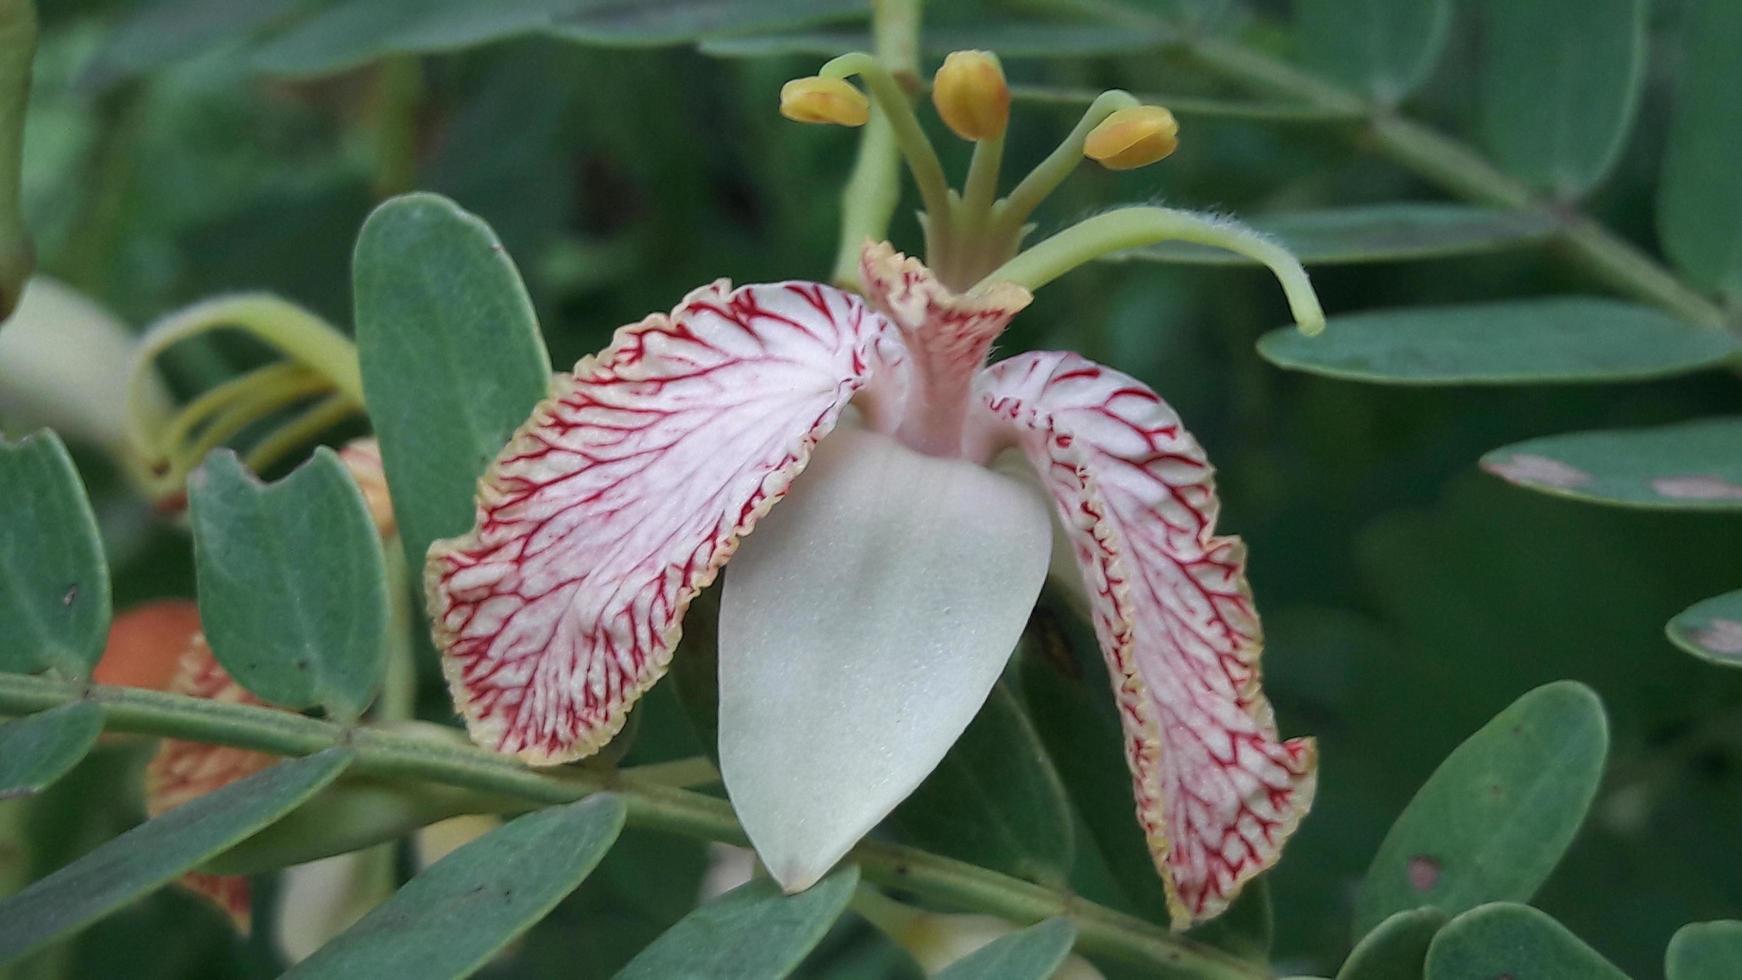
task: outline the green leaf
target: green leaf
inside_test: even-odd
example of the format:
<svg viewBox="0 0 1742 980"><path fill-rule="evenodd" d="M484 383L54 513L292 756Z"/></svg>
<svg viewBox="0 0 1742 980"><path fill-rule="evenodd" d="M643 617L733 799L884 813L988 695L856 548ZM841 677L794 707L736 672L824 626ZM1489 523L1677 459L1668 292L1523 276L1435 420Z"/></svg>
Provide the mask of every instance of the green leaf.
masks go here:
<svg viewBox="0 0 1742 980"><path fill-rule="evenodd" d="M1046 748L1087 833L1079 839L1079 850L1095 850L1131 910L1150 917L1167 916L1166 896L1135 814L1130 775L1123 753L1123 735L1099 648L1084 622L1045 597L1036 612L1018 666L1021 690L1029 717Z"/></svg>
<svg viewBox="0 0 1742 980"><path fill-rule="evenodd" d="M1309 338L1291 327L1272 331L1259 340L1258 353L1278 366L1334 378L1403 385L1601 383L1668 377L1711 367L1742 354L1742 344L1725 331L1693 327L1651 308L1612 300L1572 297L1454 306L1384 310L1331 317L1323 335Z"/></svg>
<svg viewBox="0 0 1742 980"><path fill-rule="evenodd" d="M77 701L0 725L0 801L35 795L57 780L85 757L101 732L103 717L102 709L93 702Z"/></svg>
<svg viewBox="0 0 1742 980"><path fill-rule="evenodd" d="M1742 169L1737 166L1734 137L1742 128L1742 65L1735 52L1742 50L1742 5L1730 0L1697 0L1689 5L1686 57L1667 144L1658 202L1658 227L1665 251L1688 277L1701 286L1742 298Z"/></svg>
<svg viewBox="0 0 1742 980"><path fill-rule="evenodd" d="M1742 589L1704 600L1695 604L1674 617L1666 626L1666 633L1671 642L1698 657L1723 666L1742 667Z"/></svg>
<svg viewBox="0 0 1742 980"><path fill-rule="evenodd" d="M254 67L269 74L299 76L330 74L393 55L459 51L526 34L545 34L586 44L633 47L682 44L715 34L773 30L864 15L868 11L862 0L497 0L486 5L460 0L344 0L316 13L301 24L268 40L254 52Z"/></svg>
<svg viewBox="0 0 1742 980"><path fill-rule="evenodd" d="M1686 925L1676 932L1668 946L1665 962L1666 980L1732 980L1742 976L1742 921L1723 920Z"/></svg>
<svg viewBox="0 0 1742 980"><path fill-rule="evenodd" d="M335 453L324 447L277 484L262 484L230 450L217 451L188 479L201 621L215 657L238 683L270 702L295 709L321 705L335 718L354 721L369 703L382 680L389 615L385 567L380 542L362 496Z"/></svg>
<svg viewBox="0 0 1742 980"><path fill-rule="evenodd" d="M1450 11L1445 0L1294 0L1295 37L1303 60L1322 73L1367 93L1380 105L1393 105L1405 98L1429 76L1446 42Z"/></svg>
<svg viewBox="0 0 1742 980"><path fill-rule="evenodd" d="M860 878L855 865L840 869L802 893L784 896L772 880L759 878L693 911L635 957L617 976L618 980L662 980L673 977L731 976L776 978L790 975L843 912Z"/></svg>
<svg viewBox="0 0 1742 980"><path fill-rule="evenodd" d="M1076 937L1076 928L1065 918L1053 918L997 939L972 953L950 964L935 975L937 980L1046 980L1052 976L1069 954Z"/></svg>
<svg viewBox="0 0 1742 980"><path fill-rule="evenodd" d="M1482 458L1482 468L1512 484L1558 496L1610 505L1677 510L1742 511L1742 417L1698 421L1647 429L1596 431L1534 439L1492 451Z"/></svg>
<svg viewBox="0 0 1742 980"><path fill-rule="evenodd" d="M956 50L975 49L995 51L1002 59L1095 57L1152 50L1176 38L1176 33L1159 25L1150 27L1073 22L1042 22L999 20L975 27L927 27L921 40L922 53L937 58ZM827 58L847 53L873 50L873 39L867 31L818 30L798 33L738 35L703 39L698 46L702 53L719 58L757 58L787 56Z"/></svg>
<svg viewBox="0 0 1742 980"><path fill-rule="evenodd" d="M1246 883L1230 906L1215 918L1189 930L1187 937L1256 963L1268 963L1275 930L1274 915L1267 876L1260 876Z"/></svg>
<svg viewBox="0 0 1742 980"><path fill-rule="evenodd" d="M1349 264L1439 258L1515 248L1543 241L1555 231L1552 219L1540 213L1514 212L1458 204L1397 203L1251 216L1249 225L1276 238L1307 265ZM1113 254L1110 259L1210 265L1253 265L1255 260L1218 248L1182 242L1172 242Z"/></svg>
<svg viewBox="0 0 1742 980"><path fill-rule="evenodd" d="M445 199L431 194L412 194L390 200L375 210L360 232L354 259L355 325L366 399L381 450L397 520L411 569L421 569L431 541L463 533L473 523L475 485L486 467L547 392L552 372L532 308L517 272L486 224Z"/></svg>
<svg viewBox="0 0 1742 980"><path fill-rule="evenodd" d="M0 903L0 966L10 962L105 915L164 884L276 821L335 778L353 758L349 749L333 748L303 759L280 763L194 800L105 843Z"/></svg>
<svg viewBox="0 0 1742 980"><path fill-rule="evenodd" d="M598 795L573 804L545 809L519 818L450 854L405 885L398 893L284 976L300 978L384 977L455 978L468 976L504 946L547 914L586 878L614 844L626 818L623 803L612 795Z"/></svg>
<svg viewBox="0 0 1742 980"><path fill-rule="evenodd" d="M1431 939L1449 919L1439 908L1425 907L1397 912L1384 920L1359 941L1338 973L1336 980L1421 980Z"/></svg>
<svg viewBox="0 0 1742 980"><path fill-rule="evenodd" d="M89 85L104 86L142 75L155 69L240 40L285 17L299 5L301 0L161 0L137 7L115 24L84 71L84 82Z"/></svg>
<svg viewBox="0 0 1742 980"><path fill-rule="evenodd" d="M1031 721L1002 681L993 690L983 708L932 774L896 810L891 818L902 839L918 847L1053 886L1065 882L1073 860L1074 842L1070 808L1061 782Z"/></svg>
<svg viewBox="0 0 1742 980"><path fill-rule="evenodd" d="M1478 110L1481 139L1503 169L1562 198L1577 196L1597 183L1616 160L1630 128L1640 96L1646 37L1646 3L1642 0L1484 0Z"/></svg>
<svg viewBox="0 0 1742 980"><path fill-rule="evenodd" d="M1548 876L1576 833L1601 779L1608 740L1606 718L1596 695L1580 683L1564 681L1542 686L1524 695L1460 745L1433 773L1388 832L1356 894L1355 928L1363 935L1397 912L1431 905L1454 915L1486 902L1528 899Z"/></svg>
<svg viewBox="0 0 1742 980"><path fill-rule="evenodd" d="M14 444L0 437L0 638L0 671L33 673L50 667L70 677L85 677L103 652L111 617L110 580L95 521L81 481L63 444L53 432L43 431Z"/></svg>
<svg viewBox="0 0 1742 980"><path fill-rule="evenodd" d="M1495 980L1508 976L1526 980L1628 980L1627 976L1547 914L1528 906L1508 903L1482 905L1453 919L1434 937L1428 952L1426 980Z"/></svg>

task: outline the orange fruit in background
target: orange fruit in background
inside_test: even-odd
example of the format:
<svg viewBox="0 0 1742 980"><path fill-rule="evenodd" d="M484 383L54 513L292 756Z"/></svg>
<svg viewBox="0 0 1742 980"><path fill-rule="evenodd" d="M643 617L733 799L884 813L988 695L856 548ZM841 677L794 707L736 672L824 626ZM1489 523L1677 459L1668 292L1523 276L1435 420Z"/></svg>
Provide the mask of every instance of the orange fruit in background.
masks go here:
<svg viewBox="0 0 1742 980"><path fill-rule="evenodd" d="M127 610L113 620L104 653L93 671L92 680L99 684L167 690L175 677L179 661L201 628L197 605L191 600L171 599L151 602Z"/></svg>

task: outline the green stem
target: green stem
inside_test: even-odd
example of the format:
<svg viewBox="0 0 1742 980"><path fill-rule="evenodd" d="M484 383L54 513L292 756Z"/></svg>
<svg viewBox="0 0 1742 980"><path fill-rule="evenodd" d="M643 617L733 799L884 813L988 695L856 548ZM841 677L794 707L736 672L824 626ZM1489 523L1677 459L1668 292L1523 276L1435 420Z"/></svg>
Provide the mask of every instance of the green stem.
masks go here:
<svg viewBox="0 0 1742 980"><path fill-rule="evenodd" d="M633 768L616 774L573 767L534 771L507 757L467 744L457 732L426 725L350 728L272 708L209 701L142 689L94 686L46 677L0 674L0 716L38 712L82 697L104 706L106 729L218 743L282 755L306 755L337 744L349 744L356 756L347 774L417 779L540 804L566 803L603 790L621 794L634 825L705 840L741 844L747 841L726 800L646 781ZM1080 950L1144 966L1152 975L1221 980L1264 980L1266 970L1137 918L990 870L901 845L867 840L856 847L847 858L858 864L867 880L901 889L947 905L966 907L1026 923L1065 914L1078 926Z"/></svg>
<svg viewBox="0 0 1742 980"><path fill-rule="evenodd" d="M862 133L857 157L842 194L842 217L832 281L849 288L857 288L860 253L866 241L883 241L900 200L900 153L889 116L876 104ZM920 0L873 0L873 22L874 54L893 74L918 76Z"/></svg>
<svg viewBox="0 0 1742 980"><path fill-rule="evenodd" d="M267 435L250 448L244 458L245 465L256 473L262 473L294 450L315 440L321 433L338 424L358 409L345 397L334 393L317 402L303 413Z"/></svg>
<svg viewBox="0 0 1742 980"><path fill-rule="evenodd" d="M1313 335L1324 328L1324 315L1304 269L1289 251L1268 238L1227 220L1159 207L1130 207L1094 216L1032 247L989 275L987 279L1013 282L1034 291L1053 279L1092 260L1120 250L1174 240L1190 242L1227 249L1265 264L1281 282L1294 317L1303 332Z"/></svg>
<svg viewBox="0 0 1742 980"><path fill-rule="evenodd" d="M1426 126L1380 111L1352 92L1258 52L1214 39L1198 38L1184 45L1185 53L1207 70L1255 91L1297 100L1336 113L1358 112L1370 119L1368 126L1351 129L1351 135L1380 154L1459 197L1503 208L1543 212L1555 218L1560 228L1558 244L1572 260L1619 292L1661 307L1694 324L1722 329L1728 322L1723 310L1631 243L1586 216L1537 194L1532 188L1495 168L1468 146Z"/></svg>
<svg viewBox="0 0 1742 980"><path fill-rule="evenodd" d="M872 92L873 100L884 112L891 125L894 138L912 173L929 217L928 234L945 240L948 236L947 224L950 216L948 188L940 160L921 127L906 94L895 81L891 73L871 55L860 52L840 56L825 64L818 73L823 77L843 78L858 75Z"/></svg>
<svg viewBox="0 0 1742 980"><path fill-rule="evenodd" d="M1115 90L1102 93L1096 97L1072 131L1058 147L1029 173L995 209L993 222L995 227L1013 238L1020 236L1021 229L1036 207L1062 183L1082 163L1084 144L1090 132L1115 111L1138 105L1138 101L1128 93Z"/></svg>

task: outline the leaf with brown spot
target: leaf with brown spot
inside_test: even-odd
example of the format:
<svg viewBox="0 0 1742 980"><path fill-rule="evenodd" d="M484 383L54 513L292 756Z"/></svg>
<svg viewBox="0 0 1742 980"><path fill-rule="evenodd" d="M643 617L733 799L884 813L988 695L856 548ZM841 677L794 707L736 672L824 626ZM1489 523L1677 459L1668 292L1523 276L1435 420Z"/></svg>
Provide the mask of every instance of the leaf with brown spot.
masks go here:
<svg viewBox="0 0 1742 980"><path fill-rule="evenodd" d="M1582 501L1628 507L1683 510L1742 511L1742 418L1716 418L1645 429L1588 432L1539 438L1492 451L1482 458L1482 468L1514 485Z"/></svg>
<svg viewBox="0 0 1742 980"><path fill-rule="evenodd" d="M1436 770L1389 831L1356 895L1356 934L1364 934L1389 916L1415 907L1432 906L1454 915L1488 901L1526 901L1548 876L1574 836L1600 781L1608 742L1606 718L1593 692L1574 682L1555 682L1526 694L1465 741Z"/></svg>

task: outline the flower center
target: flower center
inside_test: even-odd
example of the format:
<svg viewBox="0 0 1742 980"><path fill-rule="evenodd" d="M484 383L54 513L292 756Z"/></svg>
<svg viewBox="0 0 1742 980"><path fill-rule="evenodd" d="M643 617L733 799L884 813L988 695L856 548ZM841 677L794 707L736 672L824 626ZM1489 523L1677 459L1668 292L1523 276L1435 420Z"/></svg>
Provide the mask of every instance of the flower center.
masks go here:
<svg viewBox="0 0 1742 980"><path fill-rule="evenodd" d="M1034 211L1087 157L1114 171L1132 169L1165 159L1178 147L1178 125L1165 107L1143 105L1123 90L1102 92L1058 147L1002 197L998 195L1004 140L1009 123L1011 93L996 55L982 51L957 51L947 57L933 79L932 100L942 120L958 136L975 144L968 172L960 190L950 187L937 153L918 122L908 95L874 55L850 53L826 62L817 75L788 82L781 92L781 112L795 121L856 127L867 123L872 103L882 112L922 197L926 264L941 285L962 295L990 282L1008 282L1031 290L1109 252L1170 240L1183 240L1228 249L1264 263L1282 282L1296 321L1309 333L1322 328L1324 318L1302 268L1287 251L1263 236L1218 217L1156 207L1126 207L1096 215L1023 252ZM856 77L866 86L863 93L846 80Z"/></svg>

